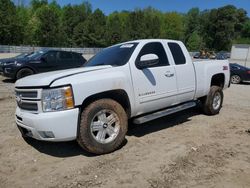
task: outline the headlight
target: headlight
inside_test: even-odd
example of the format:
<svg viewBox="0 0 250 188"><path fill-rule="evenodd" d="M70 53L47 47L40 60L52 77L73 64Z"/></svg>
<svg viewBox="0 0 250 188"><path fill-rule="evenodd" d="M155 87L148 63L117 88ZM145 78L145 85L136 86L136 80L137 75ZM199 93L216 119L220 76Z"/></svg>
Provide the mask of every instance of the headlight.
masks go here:
<svg viewBox="0 0 250 188"><path fill-rule="evenodd" d="M42 92L42 107L44 112L58 111L70 109L74 108L74 102L72 89L70 86L66 86L66 87L51 89L44 89Z"/></svg>
<svg viewBox="0 0 250 188"><path fill-rule="evenodd" d="M9 65L17 65L19 63L16 61L12 61L14 62L6 62L3 64L4 66Z"/></svg>

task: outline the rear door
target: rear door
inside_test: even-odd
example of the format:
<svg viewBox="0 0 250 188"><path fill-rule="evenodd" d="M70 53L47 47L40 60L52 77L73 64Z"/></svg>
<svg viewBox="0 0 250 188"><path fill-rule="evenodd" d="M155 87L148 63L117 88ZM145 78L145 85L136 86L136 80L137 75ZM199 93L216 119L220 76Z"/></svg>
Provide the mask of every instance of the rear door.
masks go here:
<svg viewBox="0 0 250 188"><path fill-rule="evenodd" d="M64 69L68 69L74 67L73 64L73 59L72 54L73 53L69 52L60 51L59 53L58 51L57 61L59 62L58 65L58 69L60 70Z"/></svg>
<svg viewBox="0 0 250 188"><path fill-rule="evenodd" d="M137 115L167 107L176 104L176 97L177 91L175 70L174 66L170 64L165 48L161 42L149 42L144 45L141 49L138 56L137 56L135 64L139 61L142 56L148 54L156 54L159 58L159 63L153 67L147 68L140 70L133 64L131 65L135 67L131 69L132 73L132 79L134 84L134 88L137 101L138 111Z"/></svg>
<svg viewBox="0 0 250 188"><path fill-rule="evenodd" d="M188 101L193 99L194 98L195 90L195 86L196 82L195 77L195 72L193 64L190 56L185 46L181 43L172 42L168 42L168 46L171 52L172 56L172 61L174 61L177 81L178 91L178 95L177 102L180 103Z"/></svg>

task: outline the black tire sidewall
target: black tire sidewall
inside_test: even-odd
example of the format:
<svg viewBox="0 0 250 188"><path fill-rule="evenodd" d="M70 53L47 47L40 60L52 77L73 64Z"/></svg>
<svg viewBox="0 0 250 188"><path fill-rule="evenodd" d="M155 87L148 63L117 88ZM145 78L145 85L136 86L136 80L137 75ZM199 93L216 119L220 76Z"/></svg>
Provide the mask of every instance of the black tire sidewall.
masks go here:
<svg viewBox="0 0 250 188"><path fill-rule="evenodd" d="M29 68L23 68L19 70L18 71L16 74L16 79L20 79L27 76L34 74L34 71ZM27 73L29 73L27 72L32 73L24 76L22 74L26 72Z"/></svg>
<svg viewBox="0 0 250 188"><path fill-rule="evenodd" d="M125 138L125 137L127 130L127 117L125 112L119 103L110 99L102 99L97 101L96 101L88 106L82 113L81 116L81 121L77 140L80 145L86 150L92 153L101 154L109 153L117 149L121 144ZM105 109L110 110L116 113L119 119L120 123L120 129L118 134L115 139L111 142L106 144L102 144L96 141L92 135L91 130L91 124L92 120L96 114L100 111Z"/></svg>
<svg viewBox="0 0 250 188"><path fill-rule="evenodd" d="M212 86L210 89L208 96L207 95L206 100L204 106L204 110L205 114L210 115L214 115L219 113L221 109L223 102L224 95L223 94L222 88L218 86ZM218 109L214 109L213 106L213 101L216 93L219 93L221 97L221 101L220 105Z"/></svg>

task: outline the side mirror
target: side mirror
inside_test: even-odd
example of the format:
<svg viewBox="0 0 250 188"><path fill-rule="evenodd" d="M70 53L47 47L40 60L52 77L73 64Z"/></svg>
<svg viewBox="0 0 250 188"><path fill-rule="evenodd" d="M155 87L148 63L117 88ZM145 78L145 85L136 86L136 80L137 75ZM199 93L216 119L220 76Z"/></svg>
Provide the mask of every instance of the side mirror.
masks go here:
<svg viewBox="0 0 250 188"><path fill-rule="evenodd" d="M41 60L43 62L47 62L47 58L45 57L41 57L40 61Z"/></svg>
<svg viewBox="0 0 250 188"><path fill-rule="evenodd" d="M140 60L136 63L136 66L137 68L142 70L143 69L147 68L152 67L157 64L159 63L159 57L155 54L148 54L141 56Z"/></svg>

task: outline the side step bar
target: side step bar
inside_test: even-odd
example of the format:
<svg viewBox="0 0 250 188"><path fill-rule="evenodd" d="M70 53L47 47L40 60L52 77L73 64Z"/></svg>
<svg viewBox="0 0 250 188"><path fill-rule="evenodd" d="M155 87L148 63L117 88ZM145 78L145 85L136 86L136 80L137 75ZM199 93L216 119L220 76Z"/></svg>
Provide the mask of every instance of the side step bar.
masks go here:
<svg viewBox="0 0 250 188"><path fill-rule="evenodd" d="M133 123L138 124L140 124L157 119L161 117L175 113L192 107L196 106L196 102L192 101L190 102L189 102L173 107L159 111L158 111L154 113L150 114L140 117L134 119L133 122Z"/></svg>

